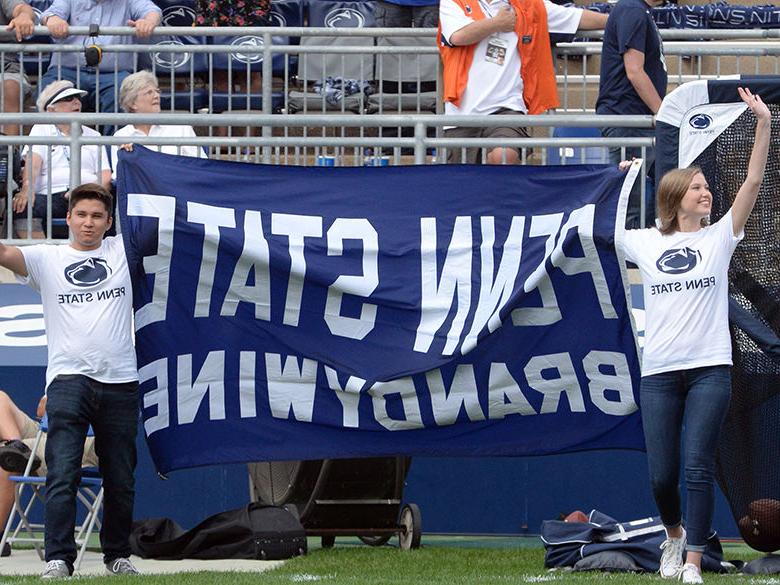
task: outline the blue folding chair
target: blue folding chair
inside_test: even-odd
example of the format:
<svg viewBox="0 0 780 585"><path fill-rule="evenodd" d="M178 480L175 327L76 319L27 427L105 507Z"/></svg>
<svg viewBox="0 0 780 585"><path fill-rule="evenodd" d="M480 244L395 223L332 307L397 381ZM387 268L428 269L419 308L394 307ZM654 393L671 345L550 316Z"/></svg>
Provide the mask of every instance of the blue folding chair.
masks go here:
<svg viewBox="0 0 780 585"><path fill-rule="evenodd" d="M7 541L10 545L15 542L32 544L41 560L44 560L44 523L35 521L33 514L44 505L46 478L30 474L34 458L31 456L22 475L10 476L10 480L15 484L13 506L8 518L0 543L0 551ZM82 468L82 476L77 491L77 501L82 504L85 512L83 519L76 527L75 536L78 553L74 568L79 568L93 530L101 525L99 518L104 496L101 476L95 468ZM31 450L35 454L48 428L48 421L45 415L40 422L38 432ZM93 429L89 427L88 436L93 436Z"/></svg>

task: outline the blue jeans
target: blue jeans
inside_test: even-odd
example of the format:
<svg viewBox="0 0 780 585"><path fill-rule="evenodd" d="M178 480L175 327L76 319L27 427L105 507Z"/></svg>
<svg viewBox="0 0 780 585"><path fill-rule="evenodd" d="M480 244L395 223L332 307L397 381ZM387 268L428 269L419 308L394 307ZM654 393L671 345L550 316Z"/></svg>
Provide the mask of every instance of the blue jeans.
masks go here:
<svg viewBox="0 0 780 585"><path fill-rule="evenodd" d="M55 80L60 79L70 80L78 88L88 92L84 101L85 110L106 113L113 113L120 112L118 105L118 98L119 90L124 79L130 75L130 71L120 70L116 72L112 71L106 71L98 74L98 70L91 68L84 68L76 69L64 67L50 66L44 74L38 84L39 91ZM101 127L101 135L112 135L114 130L113 126Z"/></svg>
<svg viewBox="0 0 780 585"><path fill-rule="evenodd" d="M45 453L48 469L46 482L45 521L45 542L46 562L57 559L66 561L72 566L77 556L74 534L76 514L76 493L81 471L81 462L85 438L90 423L95 433L95 446L104 487L103 520L100 537L105 562L130 555L129 537L132 525L134 492L134 471L136 463L136 440L139 412L138 386L137 382L118 384L105 384L82 375L60 375L53 380L47 390L48 399L46 407L49 423Z"/></svg>
<svg viewBox="0 0 780 585"><path fill-rule="evenodd" d="M668 372L641 378L640 401L652 490L664 526L675 527L681 524L682 517L679 484L679 474L681 458L681 436L685 417L685 477L687 492L687 550L696 552L703 551L710 532L714 506L714 472L719 434L727 413L731 394L731 379L730 366L723 365Z"/></svg>
<svg viewBox="0 0 780 585"><path fill-rule="evenodd" d="M626 229L632 229L653 226L655 217L654 175L655 169L655 153L654 148L645 148L645 166L648 177L638 177L630 193L626 216ZM620 138L655 137L655 129L613 127L601 129L602 136L609 138ZM623 160L629 160L642 157L642 149L638 147L609 147L609 158L611 163L616 165ZM646 180L646 204L644 220L644 226L641 225L641 180ZM625 149L625 156L622 155Z"/></svg>

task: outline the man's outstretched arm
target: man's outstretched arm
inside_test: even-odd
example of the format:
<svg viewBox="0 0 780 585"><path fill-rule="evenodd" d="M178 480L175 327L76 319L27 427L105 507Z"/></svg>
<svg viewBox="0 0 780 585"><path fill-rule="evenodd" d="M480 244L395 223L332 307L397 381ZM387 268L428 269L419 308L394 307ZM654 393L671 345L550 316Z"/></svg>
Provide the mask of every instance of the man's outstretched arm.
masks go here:
<svg viewBox="0 0 780 585"><path fill-rule="evenodd" d="M29 276L24 258L24 257L19 247L6 245L0 241L0 265L23 277Z"/></svg>

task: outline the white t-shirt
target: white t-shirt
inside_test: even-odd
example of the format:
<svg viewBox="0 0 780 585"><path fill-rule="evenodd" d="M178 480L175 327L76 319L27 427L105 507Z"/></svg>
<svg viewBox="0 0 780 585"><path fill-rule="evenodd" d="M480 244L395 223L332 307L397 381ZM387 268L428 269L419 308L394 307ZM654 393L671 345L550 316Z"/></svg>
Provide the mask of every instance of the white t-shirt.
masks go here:
<svg viewBox="0 0 780 585"><path fill-rule="evenodd" d="M62 374L82 374L103 383L124 383L138 380L135 354L132 337L132 290L122 236L105 238L99 250L79 251L68 245L43 244L21 247L29 277L18 279L41 293L48 347L47 387L56 376Z"/></svg>
<svg viewBox="0 0 780 585"><path fill-rule="evenodd" d="M31 145L33 153L41 157L42 163L40 174L35 179L34 192L49 194L48 185L48 177L51 172L51 193L58 193L70 189L70 145ZM100 175L102 170L110 170L108 158L104 146L89 145L81 147L81 183L101 183ZM65 136L54 124L36 124L30 129L29 137L48 137ZM82 126L82 132L84 136L101 136L98 132L88 127ZM49 166L49 151L51 147L51 165ZM25 156L29 147L25 147L23 152Z"/></svg>
<svg viewBox="0 0 780 585"><path fill-rule="evenodd" d="M695 232L677 232L664 236L655 228L627 230L622 244L626 259L637 264L642 277L646 317L645 344L643 354L642 375L647 376L664 372L708 366L732 364L731 342L728 325L728 269L731 257L744 232L734 237L731 210L714 224Z"/></svg>
<svg viewBox="0 0 780 585"><path fill-rule="evenodd" d="M152 125L148 137L184 138L188 138L197 137L192 127L187 125ZM199 158L207 158L206 154L202 147L190 145L177 146L173 145L145 145L146 148L152 149L166 154L187 156ZM130 138L139 137L146 137L147 135L133 125L129 124L116 131L114 136L126 137ZM111 145L113 170L111 178L116 179L116 170L118 159L118 145Z"/></svg>
<svg viewBox="0 0 780 585"><path fill-rule="evenodd" d="M445 102L445 114L466 115L489 114L502 108L506 108L525 113L527 109L523 97L523 83L520 73L521 62L517 47L518 39L515 31L507 33L498 33L485 38L477 44L469 71L468 84L461 98L459 108L450 102ZM544 0L544 4L547 12L549 32L569 34L576 32L583 12L577 8L560 6ZM449 43L452 34L476 21L469 16L452 0L440 0L440 21L443 38ZM493 18L501 8L508 5L507 0L473 0L478 3L486 18Z"/></svg>

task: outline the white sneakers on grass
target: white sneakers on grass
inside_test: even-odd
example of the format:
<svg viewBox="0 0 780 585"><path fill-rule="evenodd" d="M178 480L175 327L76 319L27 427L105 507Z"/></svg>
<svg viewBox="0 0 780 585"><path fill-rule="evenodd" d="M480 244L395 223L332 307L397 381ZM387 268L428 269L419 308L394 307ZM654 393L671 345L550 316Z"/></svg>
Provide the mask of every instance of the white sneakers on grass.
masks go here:
<svg viewBox="0 0 780 585"><path fill-rule="evenodd" d="M128 558L117 558L105 564L107 572L110 574L121 575L126 575L139 574L139 572Z"/></svg>
<svg viewBox="0 0 780 585"><path fill-rule="evenodd" d="M72 574L70 567L64 560L50 560L47 564L40 578L44 579L69 578ZM134 566L130 560L126 558L118 558L105 564L107 573L118 575L130 575L139 574L139 572Z"/></svg>
<svg viewBox="0 0 780 585"><path fill-rule="evenodd" d="M662 555L661 555L659 572L661 577L665 579L674 579L679 576L684 564L685 547L687 542L687 535L684 529L682 529L682 535L678 538L667 537L661 545Z"/></svg>
<svg viewBox="0 0 780 585"><path fill-rule="evenodd" d="M680 571L679 578L682 583L689 584L702 584L703 581L700 570L696 565L689 563L685 563Z"/></svg>
<svg viewBox="0 0 780 585"><path fill-rule="evenodd" d="M51 579L66 578L71 576L71 571L67 563L63 560L49 560L41 576L42 579Z"/></svg>

